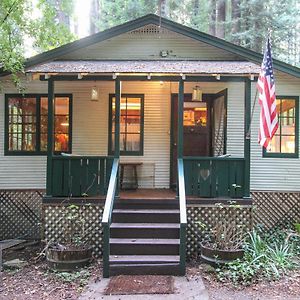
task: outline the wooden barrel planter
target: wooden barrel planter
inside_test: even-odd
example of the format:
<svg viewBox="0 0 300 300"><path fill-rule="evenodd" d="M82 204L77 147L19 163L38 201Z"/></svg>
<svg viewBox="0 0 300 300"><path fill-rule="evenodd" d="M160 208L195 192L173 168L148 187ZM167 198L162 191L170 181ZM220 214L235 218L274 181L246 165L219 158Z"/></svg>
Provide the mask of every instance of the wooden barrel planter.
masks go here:
<svg viewBox="0 0 300 300"><path fill-rule="evenodd" d="M73 271L88 265L91 261L92 257L92 247L87 247L75 249L64 249L62 250L54 248L49 247L47 251L47 256L46 254L47 261L49 268L60 271Z"/></svg>
<svg viewBox="0 0 300 300"><path fill-rule="evenodd" d="M225 250L213 249L211 248L207 245L201 244L201 259L205 262L213 266L222 265L223 265L236 259L240 259L243 258L244 254L244 250L243 249L231 250Z"/></svg>

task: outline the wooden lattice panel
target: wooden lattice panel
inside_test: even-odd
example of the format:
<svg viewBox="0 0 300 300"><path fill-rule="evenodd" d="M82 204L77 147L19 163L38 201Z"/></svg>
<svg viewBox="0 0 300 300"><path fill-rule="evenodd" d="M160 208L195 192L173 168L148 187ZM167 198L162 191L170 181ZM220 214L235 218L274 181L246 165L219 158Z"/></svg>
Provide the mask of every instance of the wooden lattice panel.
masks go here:
<svg viewBox="0 0 300 300"><path fill-rule="evenodd" d="M267 229L278 227L283 227L291 225L295 223L300 222L300 193L296 192L252 192L252 195L254 207L254 223L263 225Z"/></svg>
<svg viewBox="0 0 300 300"><path fill-rule="evenodd" d="M42 203L43 191L39 190L0 190L0 240L5 239L21 238L30 239L40 239L41 235L41 222Z"/></svg>
<svg viewBox="0 0 300 300"><path fill-rule="evenodd" d="M103 232L101 223L103 211L103 205L94 205L88 204L86 205L78 205L80 212L81 216L84 220L84 229L86 237L85 241L93 247L93 253L96 258L102 256L102 250ZM45 239L48 241L52 240L54 241L63 243L65 241L65 237L64 232L68 222L66 218L68 214L68 205L50 205L44 204L43 208L44 212L44 229Z"/></svg>
<svg viewBox="0 0 300 300"><path fill-rule="evenodd" d="M232 207L228 206L188 206L187 209L188 226L187 227L187 246L186 244L187 258L189 259L194 258L199 256L200 252L200 243L210 230L215 227L217 223L226 221L227 223L234 222L238 225L242 227L245 231L252 228L252 210L251 206Z"/></svg>

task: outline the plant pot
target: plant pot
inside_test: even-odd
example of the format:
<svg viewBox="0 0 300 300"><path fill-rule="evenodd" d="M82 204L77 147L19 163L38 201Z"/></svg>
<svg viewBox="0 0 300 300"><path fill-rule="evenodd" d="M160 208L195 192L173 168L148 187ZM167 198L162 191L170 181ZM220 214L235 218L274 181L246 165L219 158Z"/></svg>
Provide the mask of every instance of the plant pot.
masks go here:
<svg viewBox="0 0 300 300"><path fill-rule="evenodd" d="M201 259L205 262L213 266L220 265L227 263L239 258L242 258L244 254L244 250L243 249L231 250L225 250L213 249L206 245L201 244Z"/></svg>
<svg viewBox="0 0 300 300"><path fill-rule="evenodd" d="M46 254L46 257L49 268L52 269L62 271L72 271L83 267L88 265L92 258L92 247L88 246L85 246L80 248L76 247L77 248L63 249L64 250L49 247Z"/></svg>

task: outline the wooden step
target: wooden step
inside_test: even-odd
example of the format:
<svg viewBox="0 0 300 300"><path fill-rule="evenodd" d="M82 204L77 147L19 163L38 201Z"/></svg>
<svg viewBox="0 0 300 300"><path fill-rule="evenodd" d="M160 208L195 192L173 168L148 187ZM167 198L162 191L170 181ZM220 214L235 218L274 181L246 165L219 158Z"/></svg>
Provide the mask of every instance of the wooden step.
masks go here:
<svg viewBox="0 0 300 300"><path fill-rule="evenodd" d="M112 222L119 223L142 223L140 222L149 223L179 223L180 216L178 209L114 209L112 215Z"/></svg>
<svg viewBox="0 0 300 300"><path fill-rule="evenodd" d="M114 238L169 238L178 239L180 235L180 225L176 223L112 223L110 229L111 227L111 237Z"/></svg>
<svg viewBox="0 0 300 300"><path fill-rule="evenodd" d="M109 242L110 242L110 254L113 255L179 255L179 251L180 239L145 239L111 238Z"/></svg>
<svg viewBox="0 0 300 300"><path fill-rule="evenodd" d="M178 275L182 275L180 272L180 267L179 263L167 263L163 264L117 264L110 266L110 276L123 275L174 275L174 276Z"/></svg>
<svg viewBox="0 0 300 300"><path fill-rule="evenodd" d="M110 255L109 260L110 264L160 264L175 263L179 263L180 261L180 256L178 255Z"/></svg>
<svg viewBox="0 0 300 300"><path fill-rule="evenodd" d="M114 203L114 208L119 209L178 209L179 207L179 201L176 199L119 199Z"/></svg>

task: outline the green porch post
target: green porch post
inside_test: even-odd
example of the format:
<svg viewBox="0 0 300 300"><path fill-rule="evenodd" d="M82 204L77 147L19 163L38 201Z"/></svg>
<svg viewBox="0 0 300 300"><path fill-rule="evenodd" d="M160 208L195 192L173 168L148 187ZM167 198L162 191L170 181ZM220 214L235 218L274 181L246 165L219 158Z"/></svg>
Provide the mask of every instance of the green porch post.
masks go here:
<svg viewBox="0 0 300 300"><path fill-rule="evenodd" d="M48 81L48 121L47 142L47 169L46 188L46 192L47 196L51 196L52 194L52 167L53 145L53 134L54 122L53 118L54 112L54 80L50 78Z"/></svg>
<svg viewBox="0 0 300 300"><path fill-rule="evenodd" d="M177 156L178 158L182 158L183 156L183 121L184 101L184 83L183 79L180 79L179 82L179 87L178 106L178 132L177 151Z"/></svg>
<svg viewBox="0 0 300 300"><path fill-rule="evenodd" d="M118 77L115 81L115 135L114 133L115 143L114 156L115 158L119 158L120 156L120 110L121 90L121 83L119 78Z"/></svg>
<svg viewBox="0 0 300 300"><path fill-rule="evenodd" d="M251 141L250 137L251 115L251 80L247 78L245 80L245 94L244 115L244 156L245 160L244 181L244 197L250 197L250 159Z"/></svg>

